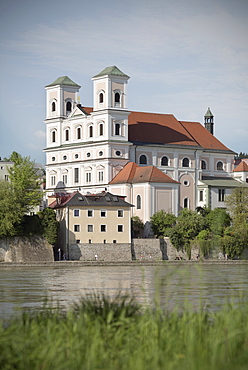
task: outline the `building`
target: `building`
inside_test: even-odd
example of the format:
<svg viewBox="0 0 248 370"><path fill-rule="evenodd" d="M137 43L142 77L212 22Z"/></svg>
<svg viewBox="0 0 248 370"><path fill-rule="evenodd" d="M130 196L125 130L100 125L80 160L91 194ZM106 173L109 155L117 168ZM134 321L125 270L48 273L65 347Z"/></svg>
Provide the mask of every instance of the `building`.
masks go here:
<svg viewBox="0 0 248 370"><path fill-rule="evenodd" d="M0 180L9 181L9 173L8 169L12 167L13 167L14 163L10 161L5 161L0 158Z"/></svg>
<svg viewBox="0 0 248 370"><path fill-rule="evenodd" d="M73 244L106 244L113 243L124 244L131 243L131 204L125 201L125 197L114 195L108 192L103 192L95 194L90 194L84 195L78 192L72 193L57 193L49 198L50 203L49 207L56 210L57 219L60 223L59 236L59 246L67 256L69 250ZM67 250L64 249L66 245Z"/></svg>
<svg viewBox="0 0 248 370"><path fill-rule="evenodd" d="M83 107L78 100L79 85L66 76L57 79L46 87L46 176L47 180L46 187L48 195L63 191L69 192L78 190L84 194L88 192L95 193L107 190L118 195L126 196L127 202L135 205L131 214L140 216L144 223L148 223L153 213L161 209L176 214L184 207L194 210L199 206L225 207L225 195L231 191L232 187L240 184L241 178L234 179L234 152L221 143L214 135L214 117L209 107L204 117L204 126L198 122L179 121L171 114L162 114L138 112L129 112L127 102L128 95L127 88L129 77L115 66L108 67L93 77L93 107ZM146 235L150 234L147 228Z"/></svg>

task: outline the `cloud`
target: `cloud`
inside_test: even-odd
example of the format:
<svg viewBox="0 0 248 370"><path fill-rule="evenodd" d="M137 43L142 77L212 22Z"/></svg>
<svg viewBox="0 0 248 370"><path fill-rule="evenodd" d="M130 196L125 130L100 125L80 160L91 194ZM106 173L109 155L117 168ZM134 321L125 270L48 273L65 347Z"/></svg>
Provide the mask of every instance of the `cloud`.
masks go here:
<svg viewBox="0 0 248 370"><path fill-rule="evenodd" d="M41 139L45 139L46 137L46 133L44 131L40 130L39 130L35 132L35 136L36 136Z"/></svg>

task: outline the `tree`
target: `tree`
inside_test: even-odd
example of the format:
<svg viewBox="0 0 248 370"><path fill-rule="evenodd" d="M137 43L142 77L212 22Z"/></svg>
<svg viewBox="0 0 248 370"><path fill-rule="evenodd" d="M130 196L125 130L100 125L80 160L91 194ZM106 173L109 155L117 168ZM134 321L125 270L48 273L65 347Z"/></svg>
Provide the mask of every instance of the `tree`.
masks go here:
<svg viewBox="0 0 248 370"><path fill-rule="evenodd" d="M227 206L227 209L230 214L232 218L233 223L235 227L239 227L241 223L242 224L247 224L248 222L248 187L244 187L240 186L241 187L235 188L233 189L231 195L227 196L225 202Z"/></svg>
<svg viewBox="0 0 248 370"><path fill-rule="evenodd" d="M138 216L134 216L131 218L131 222L132 236L135 238L140 237L144 228L144 224L142 220Z"/></svg>
<svg viewBox="0 0 248 370"><path fill-rule="evenodd" d="M23 214L19 204L18 203L14 193L12 185L8 182L4 181L0 181L0 237L5 237L9 235L15 235L16 225L18 225L22 218Z"/></svg>
<svg viewBox="0 0 248 370"><path fill-rule="evenodd" d="M59 223L56 219L56 216L55 211L48 207L43 210L43 211L38 213L39 216L41 220L41 224L43 232L43 236L47 239L48 243L55 245L57 242L58 235Z"/></svg>
<svg viewBox="0 0 248 370"><path fill-rule="evenodd" d="M168 236L169 229L173 227L176 223L176 216L170 213L167 213L163 210L161 210L157 212L152 216L151 217L151 223L152 229L155 235L159 237L160 236Z"/></svg>
<svg viewBox="0 0 248 370"><path fill-rule="evenodd" d="M230 216L226 211L225 209L220 208L216 208L210 212L207 216L207 219L209 223L209 228L212 234L212 236L223 236L225 228L229 226L230 226L230 222L231 220Z"/></svg>
<svg viewBox="0 0 248 370"><path fill-rule="evenodd" d="M38 180L39 176L35 167L35 162L31 161L29 157L23 157L19 154L17 152L13 152L8 160L14 162L14 165L8 169L9 173L9 178L12 185L13 192L15 195L15 201L16 201L24 214L28 212L35 206L39 204L42 198L42 193L39 182Z"/></svg>
<svg viewBox="0 0 248 370"><path fill-rule="evenodd" d="M239 154L235 156L235 159L239 159L248 158L248 153L240 152Z"/></svg>

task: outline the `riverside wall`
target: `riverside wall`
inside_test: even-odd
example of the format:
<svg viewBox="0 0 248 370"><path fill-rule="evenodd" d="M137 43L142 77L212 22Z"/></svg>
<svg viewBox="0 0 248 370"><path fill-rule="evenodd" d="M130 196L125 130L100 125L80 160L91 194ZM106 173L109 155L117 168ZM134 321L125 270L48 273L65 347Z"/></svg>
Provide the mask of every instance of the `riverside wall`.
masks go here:
<svg viewBox="0 0 248 370"><path fill-rule="evenodd" d="M54 261L54 257L53 248L44 238L35 236L33 237L10 237L0 240L0 261L3 262L21 263L22 262L50 262Z"/></svg>

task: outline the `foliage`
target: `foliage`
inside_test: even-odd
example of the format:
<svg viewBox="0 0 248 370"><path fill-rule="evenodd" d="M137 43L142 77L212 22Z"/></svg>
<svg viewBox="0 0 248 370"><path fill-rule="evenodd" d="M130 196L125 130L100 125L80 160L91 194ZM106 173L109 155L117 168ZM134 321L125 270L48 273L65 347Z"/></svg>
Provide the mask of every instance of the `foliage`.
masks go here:
<svg viewBox="0 0 248 370"><path fill-rule="evenodd" d="M208 239L210 234L209 230L203 229L205 230L201 230L199 233L196 238L199 240L206 240Z"/></svg>
<svg viewBox="0 0 248 370"><path fill-rule="evenodd" d="M231 219L230 216L225 209L220 208L216 208L210 212L207 216L207 220L209 225L209 228L212 233L212 235L216 235L223 236L225 228L229 226L230 226Z"/></svg>
<svg viewBox="0 0 248 370"><path fill-rule="evenodd" d="M248 188L243 187L239 187L234 189L233 189L231 195L227 196L225 201L227 206L227 208L232 218L233 222L234 225L238 227L241 223L248 223Z"/></svg>
<svg viewBox="0 0 248 370"><path fill-rule="evenodd" d="M33 216L28 215L24 215L20 223L16 228L16 233L15 235L25 236L42 235L42 227L39 216L37 215L31 215Z"/></svg>
<svg viewBox="0 0 248 370"><path fill-rule="evenodd" d="M144 228L144 224L142 220L137 216L133 216L131 219L131 227L134 239L140 236L142 236L142 232Z"/></svg>
<svg viewBox="0 0 248 370"><path fill-rule="evenodd" d="M239 159L248 158L248 153L242 152L239 153L239 154L235 156L235 159Z"/></svg>
<svg viewBox="0 0 248 370"><path fill-rule="evenodd" d="M59 226L59 222L56 219L56 215L54 211L50 208L46 207L43 211L38 213L38 214L40 218L41 226L43 231L43 235L47 240L49 244L55 245L57 242Z"/></svg>
<svg viewBox="0 0 248 370"><path fill-rule="evenodd" d="M151 223L152 229L154 233L157 237L162 236L168 236L168 230L173 227L176 223L176 216L170 213L167 213L163 210L161 210L157 212L152 216L151 217Z"/></svg>
<svg viewBox="0 0 248 370"><path fill-rule="evenodd" d="M220 311L208 312L204 310L197 312L186 307L179 314L176 310L171 312L164 312L157 308L153 310L148 308L140 311L135 303L125 300L104 299L102 305L97 297L96 301L82 301L66 313L60 309L49 308L36 314L25 313L16 320L12 320L6 325L0 324L0 366L1 370L20 369L39 369L48 370L53 369L70 370L111 369L128 370L165 369L170 370L181 369L222 370L225 363L224 370L242 370L246 368L248 361L247 345L248 341L248 306L240 309L230 305Z"/></svg>
<svg viewBox="0 0 248 370"><path fill-rule="evenodd" d="M20 222L22 218L22 211L18 202L17 201L16 196L14 192L11 184L5 181L0 181L0 238L10 235L10 236L15 235L16 231L16 227Z"/></svg>
<svg viewBox="0 0 248 370"><path fill-rule="evenodd" d="M240 257L245 247L248 247L248 224L242 224L238 227L229 228L222 239L221 240L221 248L224 254L227 254L229 259L233 259L238 258Z"/></svg>
<svg viewBox="0 0 248 370"><path fill-rule="evenodd" d="M35 162L31 161L29 157L23 157L19 154L17 152L13 152L8 160L14 162L14 165L8 169L9 173L9 178L11 182L15 196L15 201L18 202L18 206L22 209L23 214L29 212L35 206L39 204L42 198L42 194L39 183L38 178L37 170L35 167Z"/></svg>

